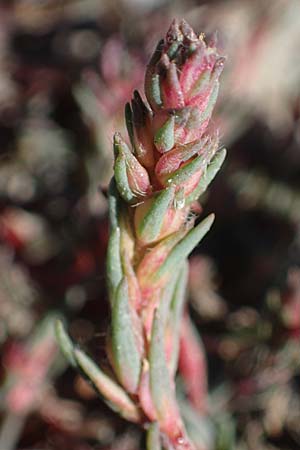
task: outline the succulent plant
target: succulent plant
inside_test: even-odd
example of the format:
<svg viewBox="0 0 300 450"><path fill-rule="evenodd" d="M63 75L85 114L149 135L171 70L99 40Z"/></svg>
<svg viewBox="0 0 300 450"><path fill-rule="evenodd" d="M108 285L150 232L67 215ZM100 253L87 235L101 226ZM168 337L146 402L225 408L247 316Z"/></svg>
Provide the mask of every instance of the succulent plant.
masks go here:
<svg viewBox="0 0 300 450"><path fill-rule="evenodd" d="M110 236L107 254L107 279L111 309L111 325L107 335L107 353L111 366L109 374L100 368L70 339L61 323L57 323L57 333L62 349L73 366L79 368L92 383L109 405L127 420L140 424L147 429L147 450L162 449L186 450L195 448L187 436L175 394L175 382L182 324L185 330L190 322L182 319L187 277L187 257L208 231L215 217L211 215L194 227L198 207L196 201L217 173L225 157L225 150L220 148L217 132L208 132L211 115L218 95L219 79L225 59L217 53L215 38L207 45L202 34L198 37L186 22L174 20L164 40L160 41L147 67L145 78L145 101L136 90L131 103L126 105L125 113L129 142L116 132L114 139L114 175L108 192L110 225Z"/></svg>

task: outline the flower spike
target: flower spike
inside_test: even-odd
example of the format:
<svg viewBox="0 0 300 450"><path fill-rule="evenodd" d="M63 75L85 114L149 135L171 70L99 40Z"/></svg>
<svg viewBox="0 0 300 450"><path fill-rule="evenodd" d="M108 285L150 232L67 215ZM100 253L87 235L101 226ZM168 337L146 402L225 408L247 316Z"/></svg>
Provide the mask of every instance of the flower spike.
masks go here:
<svg viewBox="0 0 300 450"><path fill-rule="evenodd" d="M209 230L214 220L212 213L194 228L196 206L194 202L204 193L223 163L226 150L220 150L218 133L209 134L208 127L219 90L219 78L224 66L224 57L218 54L215 39L208 45L202 35L197 35L186 21L173 20L164 40L160 41L146 69L144 88L146 101L136 90L124 110L130 145L116 132L114 139L114 151L115 155L114 174L108 193L109 203L110 231L106 265L108 290L112 314L107 346L108 358L111 364L111 377L103 373L90 358L74 345L61 326L58 326L58 339L70 363L85 375L119 414L147 429L146 450L194 450L201 447L188 438L176 398L175 376L180 355L180 342L186 343L182 337L182 324L187 322L184 305L187 279L187 258ZM202 386L207 383L203 374ZM203 355L201 347L197 355Z"/></svg>

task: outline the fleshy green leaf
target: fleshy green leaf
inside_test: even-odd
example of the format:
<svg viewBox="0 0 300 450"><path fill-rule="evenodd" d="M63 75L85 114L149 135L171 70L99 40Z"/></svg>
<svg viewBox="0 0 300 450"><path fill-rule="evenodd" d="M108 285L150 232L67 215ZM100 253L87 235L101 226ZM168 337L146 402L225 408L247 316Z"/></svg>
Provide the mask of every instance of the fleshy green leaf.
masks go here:
<svg viewBox="0 0 300 450"><path fill-rule="evenodd" d="M169 321L172 332L172 352L170 364L170 371L174 374L177 368L179 350L180 332L180 324L186 295L186 291L188 275L188 265L185 261L178 277L176 284L171 303Z"/></svg>
<svg viewBox="0 0 300 450"><path fill-rule="evenodd" d="M152 398L159 420L160 421L166 421L171 422L171 417L176 424L178 413L174 397L174 391L172 388L169 371L167 364L164 346L164 341L163 324L158 310L156 310L152 328L151 342L149 359L150 369L150 387Z"/></svg>
<svg viewBox="0 0 300 450"><path fill-rule="evenodd" d="M189 436L192 441L198 444L200 448L217 450L215 444L215 428L212 422L210 417L206 415L201 415L193 408L189 402L179 396L179 404L181 413Z"/></svg>
<svg viewBox="0 0 300 450"><path fill-rule="evenodd" d="M73 367L78 367L83 373L92 383L96 389L113 410L117 411L124 418L133 422L140 422L140 412L125 391L99 368L85 353L75 346L65 329L63 323L59 320L57 320L55 326L57 339L63 353Z"/></svg>
<svg viewBox="0 0 300 450"><path fill-rule="evenodd" d="M114 136L114 149L116 157L114 169L116 183L121 196L125 201L131 203L136 196L144 196L151 188L148 172L140 163L130 150L126 143L117 132Z"/></svg>
<svg viewBox="0 0 300 450"><path fill-rule="evenodd" d="M177 170L171 175L170 175L168 179L168 183L173 184L177 186L182 184L186 182L188 180L197 172L208 163L206 161L203 157L203 155L199 155L191 161L182 167Z"/></svg>
<svg viewBox="0 0 300 450"><path fill-rule="evenodd" d="M193 97L200 94L204 89L206 89L210 81L211 75L211 71L212 70L208 69L203 71L193 85L188 93L188 97Z"/></svg>
<svg viewBox="0 0 300 450"><path fill-rule="evenodd" d="M160 89L160 82L159 75L156 71L156 66L161 56L163 49L164 45L164 41L162 38L159 42L147 66L145 77L145 93L148 101L154 111L158 107L162 106L162 103Z"/></svg>
<svg viewBox="0 0 300 450"><path fill-rule="evenodd" d="M173 233L162 240L146 253L140 263L137 269L137 273L140 285L142 289L147 289L151 288L155 289L159 286L163 287L166 284L161 282L160 277L156 275L170 254L170 253L177 243L181 241L191 228L191 224L188 224L186 228L182 227L179 231ZM170 279L174 272L174 268L176 269L175 265L169 273ZM179 261L179 266L182 261Z"/></svg>
<svg viewBox="0 0 300 450"><path fill-rule="evenodd" d="M151 423L147 431L146 446L146 450L162 450L162 448L160 438L160 433L159 428L157 422L152 422L154 423Z"/></svg>
<svg viewBox="0 0 300 450"><path fill-rule="evenodd" d="M121 260L120 247L120 231L119 227L115 227L115 228L111 230L108 244L106 265L106 269L110 300L112 303L115 291L121 280L123 275Z"/></svg>
<svg viewBox="0 0 300 450"><path fill-rule="evenodd" d="M124 154L120 153L116 158L114 168L114 173L117 187L121 197L127 202L130 203L135 200L135 196L130 188L127 173L126 163L126 159Z"/></svg>
<svg viewBox="0 0 300 450"><path fill-rule="evenodd" d="M170 116L167 120L159 129L156 133L154 139L154 143L156 147L159 151L163 153L173 148L175 140L174 130L175 124L175 118L174 116Z"/></svg>
<svg viewBox="0 0 300 450"><path fill-rule="evenodd" d="M218 151L208 166L206 170L203 174L199 183L196 189L190 194L186 200L187 204L191 203L199 198L207 189L209 185L215 177L222 165L226 156L226 150L222 149L221 151Z"/></svg>
<svg viewBox="0 0 300 450"><path fill-rule="evenodd" d="M181 46L181 42L176 40L170 45L170 46L167 51L167 53L171 61L175 57L178 50Z"/></svg>
<svg viewBox="0 0 300 450"><path fill-rule="evenodd" d="M147 77L146 80L147 80L146 91L147 98L153 109L157 108L162 106L162 102L160 86L160 79L159 74L155 73L151 74L153 75Z"/></svg>
<svg viewBox="0 0 300 450"><path fill-rule="evenodd" d="M151 206L144 217L141 221L138 227L137 232L139 238L145 242L151 242L155 240L159 235L162 226L164 221L165 215L169 207L171 201L174 195L174 186L169 188L165 189L159 194L155 198Z"/></svg>
<svg viewBox="0 0 300 450"><path fill-rule="evenodd" d="M232 418L228 415L224 415L217 418L216 425L216 441L215 446L216 450L232 450L236 448L236 431L234 422Z"/></svg>
<svg viewBox="0 0 300 450"><path fill-rule="evenodd" d="M117 412L124 418L133 422L139 422L141 418L140 412L133 402L124 390L99 368L90 357L81 350L77 348L74 351L74 356L79 367L91 382L96 389L113 410Z"/></svg>
<svg viewBox="0 0 300 450"><path fill-rule="evenodd" d="M114 363L114 367L117 375L121 383L126 389L128 392L132 393L136 392L140 376L141 368L141 358L135 341L134 326L131 315L128 294L128 287L126 279L124 277L117 288L112 310L112 355Z"/></svg>
<svg viewBox="0 0 300 450"><path fill-rule="evenodd" d="M209 140L207 135L203 139L199 139L190 143L182 145L177 145L171 150L162 155L156 165L155 171L158 177L166 180L176 172L182 163L186 162L197 154L202 154L210 144L209 145Z"/></svg>
<svg viewBox="0 0 300 450"><path fill-rule="evenodd" d="M111 229L113 229L119 225L119 218L120 202L120 198L119 193L117 189L115 180L113 177L112 179L109 186L108 192L108 196L109 216Z"/></svg>
<svg viewBox="0 0 300 450"><path fill-rule="evenodd" d="M182 269L183 268L179 265L173 272L172 276L170 280L166 285L161 295L161 299L159 303L159 310L160 318L162 323L162 327L164 328L168 320L168 318L170 314L171 303L172 303L178 279L180 276Z"/></svg>
<svg viewBox="0 0 300 450"><path fill-rule="evenodd" d="M74 351L75 347L73 342L66 331L64 326L61 320L57 320L55 324L55 331L57 340L60 347L65 357L72 366L75 367L77 366L76 361L74 354Z"/></svg>
<svg viewBox="0 0 300 450"><path fill-rule="evenodd" d="M173 248L168 256L160 267L153 276L153 280L154 282L158 281L161 277L169 277L172 272L191 252L199 243L205 235L209 230L214 220L214 214L211 214L207 217L194 228L188 232L188 234Z"/></svg>
<svg viewBox="0 0 300 450"><path fill-rule="evenodd" d="M201 123L204 123L211 115L217 100L218 95L219 91L219 83L220 82L216 81L212 89L207 106L203 113L201 115Z"/></svg>

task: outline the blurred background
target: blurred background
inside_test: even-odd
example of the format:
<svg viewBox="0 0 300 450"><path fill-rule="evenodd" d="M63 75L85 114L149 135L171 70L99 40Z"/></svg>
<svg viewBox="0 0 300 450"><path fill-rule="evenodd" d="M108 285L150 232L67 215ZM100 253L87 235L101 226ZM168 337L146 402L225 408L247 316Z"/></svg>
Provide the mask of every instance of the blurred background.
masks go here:
<svg viewBox="0 0 300 450"><path fill-rule="evenodd" d="M217 30L219 51L227 56L221 91L213 118L214 126L220 129L222 143L229 149L225 164L202 203L205 214L214 210L217 218L213 229L191 257L189 301L192 317L201 335L207 355L212 418L202 418L201 427L192 427L193 419L187 410L185 416L204 450L291 450L300 448L300 60L300 0L177 0L1 0L0 5L0 337L1 357L0 380L0 450L139 450L144 446L141 432L117 417L95 394L88 384L69 368L57 348L53 334L53 319L60 316L68 322L71 335L100 362L105 365L105 332L109 319L105 287L105 256L108 232L105 190L112 174L112 133L117 130L124 132L123 108L135 88L142 89L145 66L156 43L165 33L173 17L185 18L195 29L209 37Z"/></svg>

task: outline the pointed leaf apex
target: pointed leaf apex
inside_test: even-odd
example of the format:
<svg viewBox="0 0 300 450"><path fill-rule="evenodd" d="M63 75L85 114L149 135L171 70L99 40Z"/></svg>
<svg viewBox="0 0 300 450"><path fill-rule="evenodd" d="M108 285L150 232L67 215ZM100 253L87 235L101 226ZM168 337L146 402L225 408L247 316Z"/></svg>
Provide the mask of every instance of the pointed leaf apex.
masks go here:
<svg viewBox="0 0 300 450"><path fill-rule="evenodd" d="M175 139L174 132L176 131L174 130L175 124L175 118L174 116L170 116L167 120L160 128L156 133L154 138L154 142L156 147L159 152L163 153L168 151L171 150L174 145Z"/></svg>
<svg viewBox="0 0 300 450"><path fill-rule="evenodd" d="M139 411L125 391L113 380L107 375L96 365L92 359L81 350L78 348L73 351L78 365L82 371L101 395L111 408L118 412L124 418L133 422L139 422L141 418Z"/></svg>

